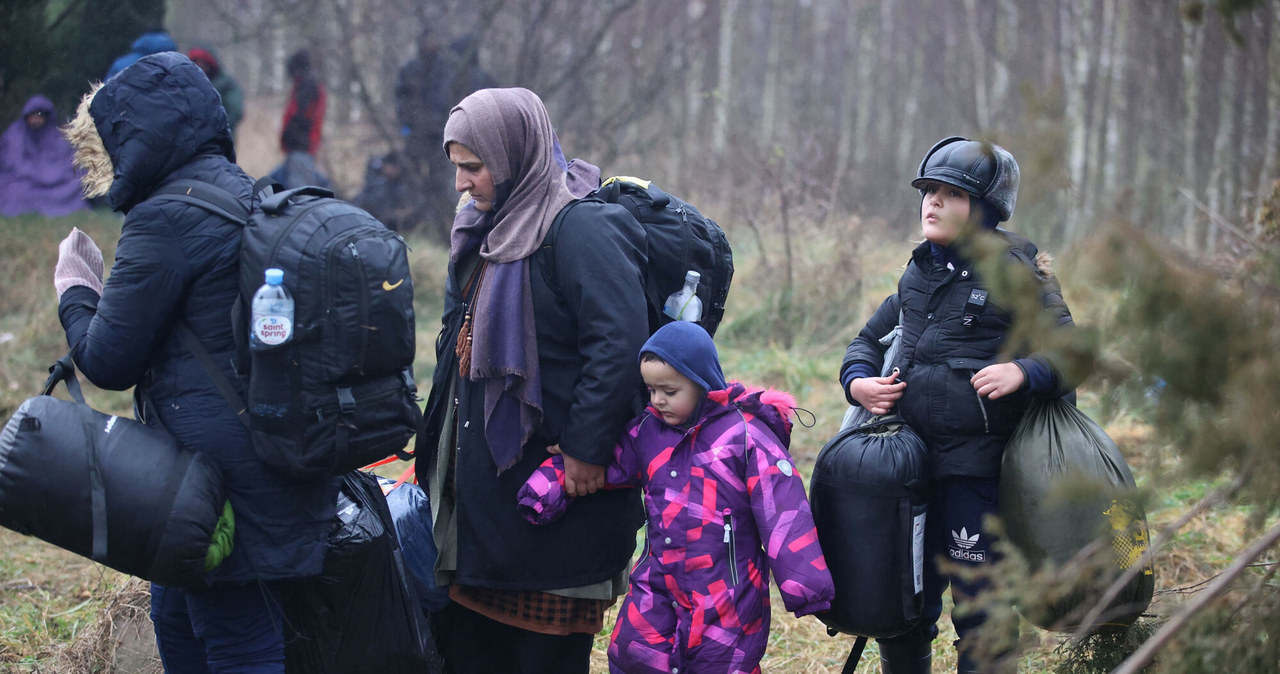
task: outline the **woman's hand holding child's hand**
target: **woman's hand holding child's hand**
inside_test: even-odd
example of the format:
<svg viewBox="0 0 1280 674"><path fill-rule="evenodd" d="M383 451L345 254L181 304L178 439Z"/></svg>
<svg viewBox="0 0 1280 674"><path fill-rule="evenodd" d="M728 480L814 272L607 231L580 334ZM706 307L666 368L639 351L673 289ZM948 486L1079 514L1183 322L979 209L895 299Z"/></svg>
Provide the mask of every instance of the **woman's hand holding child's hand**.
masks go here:
<svg viewBox="0 0 1280 674"><path fill-rule="evenodd" d="M558 444L547 447L548 453L561 455L564 462L565 474L565 489L567 494L574 497L590 495L604 487L606 467L581 461L563 452Z"/></svg>
<svg viewBox="0 0 1280 674"><path fill-rule="evenodd" d="M1025 381L1025 374L1020 366L1011 362L990 365L978 371L970 380L972 385L979 395L993 400L1018 391L1023 385Z"/></svg>
<svg viewBox="0 0 1280 674"><path fill-rule="evenodd" d="M885 377L877 377L857 378L852 380L849 385L849 395L873 415L881 415L888 414L898 399L902 396L907 383L897 381L898 374L896 368L892 375Z"/></svg>

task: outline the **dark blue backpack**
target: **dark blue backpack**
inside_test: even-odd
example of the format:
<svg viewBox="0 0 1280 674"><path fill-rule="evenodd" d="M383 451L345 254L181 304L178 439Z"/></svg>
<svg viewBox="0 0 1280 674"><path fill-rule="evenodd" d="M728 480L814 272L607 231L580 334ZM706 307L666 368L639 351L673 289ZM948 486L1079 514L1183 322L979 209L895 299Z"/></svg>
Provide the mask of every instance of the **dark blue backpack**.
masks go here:
<svg viewBox="0 0 1280 674"><path fill-rule="evenodd" d="M231 318L237 345L237 371L247 378L248 401L242 401L189 329L179 326L181 336L250 431L258 457L279 471L299 479L313 479L359 468L395 453L406 459L405 447L422 419L411 365L415 354L414 294L404 239L366 212L315 186L281 191L266 178L255 185L253 208L248 209L230 193L202 181L178 180L157 191L152 197L187 202L244 225L240 253L239 300ZM289 342L266 351L248 349L249 307L253 296L271 266L285 270L285 285L294 298L294 336ZM287 408L283 417L261 416L255 395L283 381Z"/></svg>

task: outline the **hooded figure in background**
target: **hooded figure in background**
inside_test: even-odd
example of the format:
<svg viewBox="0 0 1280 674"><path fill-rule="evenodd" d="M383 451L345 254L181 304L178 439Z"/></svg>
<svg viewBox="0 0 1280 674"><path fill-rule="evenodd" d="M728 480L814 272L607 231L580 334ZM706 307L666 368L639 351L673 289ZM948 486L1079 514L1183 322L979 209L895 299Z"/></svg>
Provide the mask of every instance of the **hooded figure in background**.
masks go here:
<svg viewBox="0 0 1280 674"><path fill-rule="evenodd" d="M165 30L156 29L145 33L135 40L129 52L119 57L112 63L107 72L104 79L109 79L121 71L148 55L169 51L177 51L177 44Z"/></svg>
<svg viewBox="0 0 1280 674"><path fill-rule="evenodd" d="M179 52L149 55L86 95L66 133L75 148L77 165L85 169L86 195L105 196L113 209L125 215L110 276L104 282L102 253L88 236L76 229L61 243L53 280L59 296L59 315L76 368L92 383L108 390L134 389L135 407L142 422L163 427L186 447L209 457L220 468L235 517L234 550L207 576L207 590L152 586L151 616L166 672L284 672L284 648L277 582L320 573L327 549L327 534L337 502L337 481L299 482L276 473L258 459L247 431L175 328L187 325L243 399L247 392L231 363L235 345L231 312L239 294L239 261L242 225L183 202L149 196L178 179L198 180L217 186L249 204L253 181L237 165L226 114L216 90L197 66Z"/></svg>
<svg viewBox="0 0 1280 674"><path fill-rule="evenodd" d="M288 188L312 185L327 188L331 186L330 180L317 164L316 157L322 139L323 123L327 102L327 91L314 72L311 52L306 49L300 49L290 56L287 62L287 69L292 81L292 91L282 119L281 148L285 155L284 160L268 174L276 182Z"/></svg>
<svg viewBox="0 0 1280 674"><path fill-rule="evenodd" d="M45 216L56 217L87 209L89 205L82 195L79 175L73 167L73 148L58 131L56 111L50 99L36 94L24 106L21 119L14 121L0 137L0 216L14 216L26 213L37 213Z"/></svg>
<svg viewBox="0 0 1280 674"><path fill-rule="evenodd" d="M244 98L242 90L238 84L223 68L221 63L212 49L196 47L189 50L188 55L190 59L203 70L221 97L233 135L244 114Z"/></svg>

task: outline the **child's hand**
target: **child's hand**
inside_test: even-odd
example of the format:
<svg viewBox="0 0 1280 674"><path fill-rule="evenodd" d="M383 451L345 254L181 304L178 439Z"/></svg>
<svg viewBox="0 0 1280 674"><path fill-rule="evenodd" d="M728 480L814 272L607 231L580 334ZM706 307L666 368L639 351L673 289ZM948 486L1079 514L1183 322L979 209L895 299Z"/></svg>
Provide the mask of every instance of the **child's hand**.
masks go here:
<svg viewBox="0 0 1280 674"><path fill-rule="evenodd" d="M547 451L552 454L560 454L564 460L565 478L565 488L567 495L575 497L593 494L605 485L605 467L581 461L563 452L558 444L547 447Z"/></svg>
<svg viewBox="0 0 1280 674"><path fill-rule="evenodd" d="M898 372L895 367L894 373L887 377L877 377L857 378L852 380L849 385L849 395L873 415L881 415L888 414L898 399L902 396L907 383L897 381Z"/></svg>
<svg viewBox="0 0 1280 674"><path fill-rule="evenodd" d="M1025 372L1015 363L1009 362L991 365L979 370L970 380L972 385L979 395L993 400L1018 391L1023 385L1025 381Z"/></svg>

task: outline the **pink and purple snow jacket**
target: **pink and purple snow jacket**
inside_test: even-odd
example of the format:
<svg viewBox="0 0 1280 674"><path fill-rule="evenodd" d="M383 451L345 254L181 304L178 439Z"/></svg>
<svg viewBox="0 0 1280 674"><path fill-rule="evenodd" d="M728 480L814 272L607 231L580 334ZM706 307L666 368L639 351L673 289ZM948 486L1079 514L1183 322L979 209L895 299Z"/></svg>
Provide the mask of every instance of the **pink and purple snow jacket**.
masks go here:
<svg viewBox="0 0 1280 674"><path fill-rule="evenodd" d="M833 583L819 544L803 484L788 450L791 426L787 414L795 407L793 397L776 391L748 390L734 381L727 389L708 393L699 422L686 429L670 426L650 409L627 425L605 479L611 487L642 486L647 514L647 544L631 573L629 590L620 610L608 651L611 671L632 674L654 672L757 672L766 646L770 619L768 578L772 571L787 609L799 616L828 610L834 595ZM565 494L562 457L554 456L540 466L519 491L519 509L528 521L542 525L558 518L571 503Z"/></svg>

